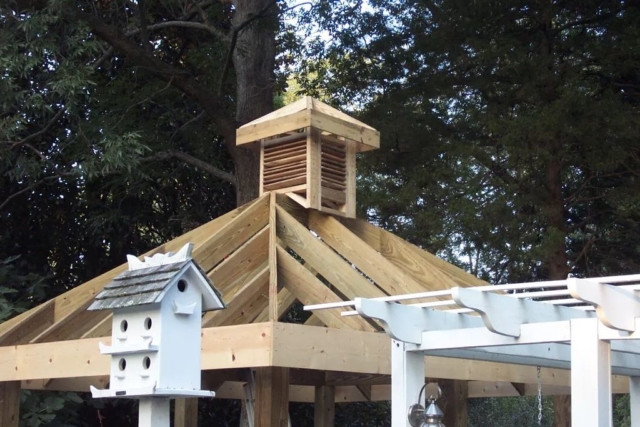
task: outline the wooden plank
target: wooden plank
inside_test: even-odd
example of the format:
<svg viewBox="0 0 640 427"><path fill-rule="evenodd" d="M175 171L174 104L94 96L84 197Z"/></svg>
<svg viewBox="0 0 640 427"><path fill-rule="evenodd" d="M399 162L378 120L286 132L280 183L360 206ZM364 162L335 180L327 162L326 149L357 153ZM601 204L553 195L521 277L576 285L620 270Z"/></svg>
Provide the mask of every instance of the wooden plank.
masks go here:
<svg viewBox="0 0 640 427"><path fill-rule="evenodd" d="M347 194L344 192L326 187L322 187L321 193L323 200L327 199L335 202L339 204L345 204L347 200Z"/></svg>
<svg viewBox="0 0 640 427"><path fill-rule="evenodd" d="M307 179L306 175L302 176L303 175L295 177L289 179L270 184L265 184L263 188L265 192L266 191L278 190L278 188L289 187L298 185L305 184Z"/></svg>
<svg viewBox="0 0 640 427"><path fill-rule="evenodd" d="M387 293L391 295L397 295L411 293L424 292L425 288L386 259L343 225L334 217L317 212L309 212L310 229L316 232L330 246L358 268Z"/></svg>
<svg viewBox="0 0 640 427"><path fill-rule="evenodd" d="M340 219L346 227L372 247L388 260L425 287L425 289L432 290L448 289L455 286L480 286L489 284L463 270L429 253L378 227L359 219Z"/></svg>
<svg viewBox="0 0 640 427"><path fill-rule="evenodd" d="M175 398L174 417L174 427L197 427L198 423L198 398Z"/></svg>
<svg viewBox="0 0 640 427"><path fill-rule="evenodd" d="M112 323L112 317L113 319L112 313L105 313L108 315L104 319L93 327L83 334L81 338L88 338L103 337L111 335Z"/></svg>
<svg viewBox="0 0 640 427"><path fill-rule="evenodd" d="M553 425L557 427L571 427L572 423L571 414L571 395L557 395L552 398L553 400L554 416Z"/></svg>
<svg viewBox="0 0 640 427"><path fill-rule="evenodd" d="M303 110L285 117L275 118L264 123L248 124L243 126L236 131L236 144L239 145L249 144L258 140L282 134L304 128L307 128L310 124L310 114L308 110Z"/></svg>
<svg viewBox="0 0 640 427"><path fill-rule="evenodd" d="M314 417L314 427L334 427L335 417L335 387L329 386L319 386L315 388Z"/></svg>
<svg viewBox="0 0 640 427"><path fill-rule="evenodd" d="M316 270L347 298L352 299L356 297L370 298L386 296L383 292L361 275L325 244L314 237L310 232L283 209L277 206L277 226L278 236L291 248Z"/></svg>
<svg viewBox="0 0 640 427"><path fill-rule="evenodd" d="M289 369L280 367L265 367L256 369L255 374L256 385L255 400L255 412L254 427L288 427L289 415Z"/></svg>
<svg viewBox="0 0 640 427"><path fill-rule="evenodd" d="M313 314L305 321L304 325L308 326L325 327L326 325L314 314Z"/></svg>
<svg viewBox="0 0 640 427"><path fill-rule="evenodd" d="M59 341L67 339L74 339L81 338L84 333L92 329L106 318L109 313L105 311L87 311L88 306L93 302L90 298L79 305L72 311L52 325L30 340L30 343L35 343Z"/></svg>
<svg viewBox="0 0 640 427"><path fill-rule="evenodd" d="M259 197L262 197L264 192L263 188L264 184L265 161L264 157L265 151L265 142L260 140L259 144L260 148L259 153L259 162L260 166L259 173ZM256 145L258 144L253 144Z"/></svg>
<svg viewBox="0 0 640 427"><path fill-rule="evenodd" d="M19 381L14 381L10 382L0 382L0 427L19 427L20 402L21 386Z"/></svg>
<svg viewBox="0 0 640 427"><path fill-rule="evenodd" d="M277 246L278 275L285 288L286 288L301 302L305 305L342 301L339 297L283 249ZM333 310L321 310L314 313L325 325L334 328L350 328L355 330L370 331L375 330L365 320L359 317L342 317L340 308Z"/></svg>
<svg viewBox="0 0 640 427"><path fill-rule="evenodd" d="M289 310L296 301L295 297L287 288L283 287L278 291L277 304L277 321L281 319ZM253 323L257 323L265 322L269 321L269 307L267 307L254 319Z"/></svg>
<svg viewBox="0 0 640 427"><path fill-rule="evenodd" d="M306 183L308 184L306 197L309 207L317 209L320 205L320 195L321 157L321 151L322 147L319 132L314 129L309 129L307 139L307 152Z"/></svg>
<svg viewBox="0 0 640 427"><path fill-rule="evenodd" d="M281 159L270 160L266 159L264 163L266 169L273 167L280 166L297 162L307 159L307 154L300 154L298 155Z"/></svg>
<svg viewBox="0 0 640 427"><path fill-rule="evenodd" d="M269 197L265 195L252 204L231 221L214 234L209 236L207 240L202 244L202 248L194 258L205 271L208 271L214 267L228 255L233 252L252 236L268 224L268 215Z"/></svg>
<svg viewBox="0 0 640 427"><path fill-rule="evenodd" d="M278 312L278 273L276 247L277 242L276 227L276 193L270 193L269 218L269 231L268 254L269 273L268 292L268 301L269 321L277 321L279 317Z"/></svg>
<svg viewBox="0 0 640 427"><path fill-rule="evenodd" d="M308 225L308 210L303 207L297 202L291 199L288 195L284 194L276 194L276 201L277 205L284 209L288 213L297 221L307 228Z"/></svg>
<svg viewBox="0 0 640 427"><path fill-rule="evenodd" d="M357 385L356 387L361 393L366 401L372 401L372 387L371 385L361 384L362 385Z"/></svg>
<svg viewBox="0 0 640 427"><path fill-rule="evenodd" d="M50 300L30 310L10 329L5 329L5 331L0 333L0 346L22 344L29 342L33 338L52 325L54 320L54 316L55 300Z"/></svg>
<svg viewBox="0 0 640 427"><path fill-rule="evenodd" d="M311 117L311 126L327 131L336 135L344 137L358 142L360 150L366 150L374 148L379 148L380 135L378 131L368 128L349 123L322 113L314 111Z"/></svg>
<svg viewBox="0 0 640 427"><path fill-rule="evenodd" d="M251 322L262 310L264 306L268 304L268 293L269 267L265 266L261 271L257 272L252 279L231 298L227 303L227 308L220 310L208 312L203 319L202 323L203 327L224 326Z"/></svg>
<svg viewBox="0 0 640 427"><path fill-rule="evenodd" d="M437 380L442 390L442 397L438 400L438 404L444 413L443 422L444 425L454 427L468 427L468 385L467 381Z"/></svg>
<svg viewBox="0 0 640 427"><path fill-rule="evenodd" d="M347 217L354 218L356 217L356 150L354 144L350 143L347 147L346 164L346 201L343 209L347 216Z"/></svg>
<svg viewBox="0 0 640 427"><path fill-rule="evenodd" d="M267 247L269 239L269 227L265 226L239 248L208 273L209 278L217 289L226 297L231 297L251 279L255 274L255 272L260 270L266 265L268 257Z"/></svg>
<svg viewBox="0 0 640 427"><path fill-rule="evenodd" d="M92 300L97 293L118 274L127 269L127 264L123 264L53 299L55 305L53 311L53 324L65 319L73 318L73 314L78 312L80 307L84 306L87 302ZM144 254L150 256L157 253L165 253L169 251L176 251L189 242L194 243L194 259L199 263L203 245L208 238L244 212L248 208L258 202L254 201L224 215ZM14 339L23 340L32 334L34 328L40 328L40 319L36 316L27 321L25 319L33 316L35 308L0 324L0 336L4 336L9 330L13 330ZM8 345L10 341L5 341L2 345Z"/></svg>

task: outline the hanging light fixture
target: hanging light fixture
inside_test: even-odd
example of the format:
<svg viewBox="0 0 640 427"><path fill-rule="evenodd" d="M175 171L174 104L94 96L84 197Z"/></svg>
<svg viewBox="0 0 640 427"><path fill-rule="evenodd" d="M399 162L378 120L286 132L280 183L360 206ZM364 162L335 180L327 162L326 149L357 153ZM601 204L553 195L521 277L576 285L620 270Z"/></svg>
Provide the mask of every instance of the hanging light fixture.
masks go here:
<svg viewBox="0 0 640 427"><path fill-rule="evenodd" d="M444 415L440 408L437 406L436 401L441 395L441 389L436 385L436 393L428 396L427 401L428 401L428 405L426 409L419 403L410 406L408 416L409 423L414 427L445 427L441 421ZM422 393L426 386L423 386L420 392L418 401L421 402Z"/></svg>

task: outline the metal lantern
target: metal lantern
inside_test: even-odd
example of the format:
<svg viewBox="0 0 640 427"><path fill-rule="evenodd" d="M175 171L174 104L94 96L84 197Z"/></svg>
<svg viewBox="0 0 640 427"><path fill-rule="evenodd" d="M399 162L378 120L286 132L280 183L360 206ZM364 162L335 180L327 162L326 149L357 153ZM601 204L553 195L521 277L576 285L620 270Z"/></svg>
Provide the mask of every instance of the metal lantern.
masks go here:
<svg viewBox="0 0 640 427"><path fill-rule="evenodd" d="M411 426L416 427L445 427L441 421L444 416L444 414L435 402L442 395L442 391L437 383L430 383L424 385L420 392L418 399L420 403L422 396L422 392L426 390L428 404L426 409L419 403L411 405L409 408L408 419Z"/></svg>

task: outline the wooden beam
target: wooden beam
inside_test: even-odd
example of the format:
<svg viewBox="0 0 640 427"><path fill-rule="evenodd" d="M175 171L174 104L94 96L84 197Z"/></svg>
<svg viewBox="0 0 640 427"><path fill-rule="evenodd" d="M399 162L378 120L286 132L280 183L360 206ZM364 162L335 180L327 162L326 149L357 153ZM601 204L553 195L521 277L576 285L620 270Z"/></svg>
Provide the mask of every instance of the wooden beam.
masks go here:
<svg viewBox="0 0 640 427"><path fill-rule="evenodd" d="M289 369L281 367L265 367L256 369L255 374L256 383L255 400L255 410L254 427L287 427L289 419Z"/></svg>
<svg viewBox="0 0 640 427"><path fill-rule="evenodd" d="M67 319L75 319L74 314L79 312L78 307L86 306L87 302L92 300L97 293L118 274L126 270L128 265L123 264L53 299L53 303L49 302L44 304L53 304L53 320L45 320L44 325L49 326ZM169 251L176 251L189 242L194 244L193 257L199 263L203 245L211 235L218 231L249 208L261 201L257 200L245 205L191 231L151 251L144 255L150 256L157 253L165 253ZM0 324L0 337L5 337L11 333L11 339L3 340L2 345L21 343L33 337L33 331L39 329L39 334L42 330L43 318L48 319L50 307L41 305ZM50 332L60 331L63 325L60 325Z"/></svg>
<svg viewBox="0 0 640 427"><path fill-rule="evenodd" d="M467 381L441 380L437 380L442 390L442 397L438 400L438 404L444 413L443 424L449 427L468 427L468 385Z"/></svg>
<svg viewBox="0 0 640 427"><path fill-rule="evenodd" d="M454 286L480 286L489 284L465 271L409 243L397 236L360 219L350 219L340 218L341 222L350 230L392 263L430 290L448 289Z"/></svg>
<svg viewBox="0 0 640 427"><path fill-rule="evenodd" d="M517 383L513 382L515 383L511 383L514 388L518 393L519 396L525 396L526 394L526 388L524 383Z"/></svg>
<svg viewBox="0 0 640 427"><path fill-rule="evenodd" d="M276 248L277 243L276 220L276 193L270 193L269 218L269 231L268 254L269 275L268 290L268 321L278 321L279 317L278 312L278 274Z"/></svg>
<svg viewBox="0 0 640 427"><path fill-rule="evenodd" d="M371 401L372 399L372 385L360 384L355 387L361 392L363 396L366 401Z"/></svg>
<svg viewBox="0 0 640 427"><path fill-rule="evenodd" d="M213 234L208 236L208 238L202 245L202 249L195 258L199 265L207 272L214 267L228 255L233 252L251 237L268 224L269 210L269 195L265 195L258 199L246 209L220 229Z"/></svg>
<svg viewBox="0 0 640 427"><path fill-rule="evenodd" d="M269 239L269 226L262 229L252 237L239 248L212 270L207 275L217 289L225 296L232 296L250 280L255 274L255 272L260 270L267 265L267 247Z"/></svg>
<svg viewBox="0 0 640 427"><path fill-rule="evenodd" d="M54 316L55 300L50 300L30 310L18 320L12 328L6 328L4 332L0 332L0 346L7 345L14 345L27 343L33 338L52 325L54 321Z"/></svg>
<svg viewBox="0 0 640 427"><path fill-rule="evenodd" d="M103 337L108 336L111 334L113 314L108 312L108 315L100 322L83 334L81 338L88 338Z"/></svg>
<svg viewBox="0 0 640 427"><path fill-rule="evenodd" d="M292 305L296 302L296 297L286 288L284 287L278 291L277 308L277 320L279 320L288 312ZM258 323L265 322L269 321L269 307L267 307L254 319L254 323Z"/></svg>
<svg viewBox="0 0 640 427"><path fill-rule="evenodd" d="M321 320L314 314L313 314L305 321L304 325L309 326L313 326L322 327L326 326L322 320Z"/></svg>
<svg viewBox="0 0 640 427"><path fill-rule="evenodd" d="M310 229L316 232L326 243L352 263L371 279L388 294L395 295L423 292L427 289L402 270L389 261L338 221L335 217L313 211L309 215L309 223Z"/></svg>
<svg viewBox="0 0 640 427"><path fill-rule="evenodd" d="M335 387L331 386L320 386L315 388L314 417L314 427L334 427L335 417Z"/></svg>
<svg viewBox="0 0 640 427"><path fill-rule="evenodd" d="M210 327L249 323L259 314L268 303L268 290L269 268L265 266L262 270L256 273L254 277L227 302L227 308L206 313L202 323L202 327Z"/></svg>
<svg viewBox="0 0 640 427"><path fill-rule="evenodd" d="M360 274L324 243L314 237L309 230L296 221L293 217L280 207L276 207L277 213L277 226L278 236L290 247L343 294L350 299L357 297L373 298L387 295Z"/></svg>
<svg viewBox="0 0 640 427"><path fill-rule="evenodd" d="M301 302L306 305L341 301L340 298L283 249L278 246L277 249L278 274L283 285ZM333 328L350 328L355 330L368 331L374 331L373 327L360 317L342 317L340 314L341 310L337 309L333 310L321 310L313 313L326 325Z"/></svg>
<svg viewBox="0 0 640 427"><path fill-rule="evenodd" d="M571 427L572 422L571 415L571 395L555 395L553 399L554 416L553 425L556 427Z"/></svg>
<svg viewBox="0 0 640 427"><path fill-rule="evenodd" d="M109 315L109 311L87 311L88 306L92 303L92 299L88 299L81 304L76 305L74 309L58 320L52 325L33 338L29 343L35 343L50 342L81 338L86 333L102 322Z"/></svg>
<svg viewBox="0 0 640 427"><path fill-rule="evenodd" d="M276 194L276 201L277 205L281 207L297 220L301 224L306 227L308 227L308 214L309 210L302 207L302 206L285 194Z"/></svg>
<svg viewBox="0 0 640 427"><path fill-rule="evenodd" d="M174 417L174 427L198 427L198 398L175 398Z"/></svg>
<svg viewBox="0 0 640 427"><path fill-rule="evenodd" d="M20 402L21 386L19 381L15 381L11 382L0 382L0 427L19 427Z"/></svg>

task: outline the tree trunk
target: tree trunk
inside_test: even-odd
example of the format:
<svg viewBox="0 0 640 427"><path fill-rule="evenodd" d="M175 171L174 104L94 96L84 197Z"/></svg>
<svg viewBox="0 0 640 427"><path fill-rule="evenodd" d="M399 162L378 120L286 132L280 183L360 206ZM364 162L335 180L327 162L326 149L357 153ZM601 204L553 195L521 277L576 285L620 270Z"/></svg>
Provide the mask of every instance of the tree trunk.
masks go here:
<svg viewBox="0 0 640 427"><path fill-rule="evenodd" d="M234 2L236 9L233 23L236 27L251 17L259 14L263 15L242 30L238 35L236 47L233 54L233 62L237 80L236 121L241 125L269 113L273 110L273 94L275 57L276 53L275 42L276 32L278 27L277 6L273 0L238 0ZM244 148L229 147L234 161L236 183L237 204L241 205L255 199L259 193L259 152Z"/></svg>

